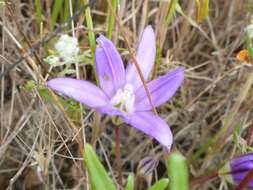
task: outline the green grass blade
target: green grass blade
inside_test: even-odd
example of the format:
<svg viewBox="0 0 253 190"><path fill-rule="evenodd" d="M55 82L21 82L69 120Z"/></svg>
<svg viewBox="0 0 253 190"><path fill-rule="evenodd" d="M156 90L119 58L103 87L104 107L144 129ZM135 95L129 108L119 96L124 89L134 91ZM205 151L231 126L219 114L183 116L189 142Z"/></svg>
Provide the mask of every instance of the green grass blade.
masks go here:
<svg viewBox="0 0 253 190"><path fill-rule="evenodd" d="M161 179L158 181L147 190L165 190L167 187L169 183L169 180L167 179Z"/></svg>
<svg viewBox="0 0 253 190"><path fill-rule="evenodd" d="M175 152L170 155L168 160L167 163L167 167L168 175L170 180L169 185L171 190L188 190L188 172L185 158L179 153L177 152Z"/></svg>
<svg viewBox="0 0 253 190"><path fill-rule="evenodd" d="M202 22L205 18L206 19L209 13L209 0L195 0L197 7L197 20L198 22Z"/></svg>
<svg viewBox="0 0 253 190"><path fill-rule="evenodd" d="M43 19L42 16L42 12L41 1L39 0L35 0L35 13L37 22L39 27L40 27L40 23L41 23Z"/></svg>
<svg viewBox="0 0 253 190"><path fill-rule="evenodd" d="M93 61L94 59L96 44L95 35L93 31L93 22L92 20L90 8L89 7L85 9L85 18L88 30L88 35L89 43L91 48L92 56ZM83 0L83 3L86 4L89 2L87 0Z"/></svg>
<svg viewBox="0 0 253 190"><path fill-rule="evenodd" d="M62 14L62 20L65 21L70 17L70 13L69 0L65 0L64 5L64 12Z"/></svg>
<svg viewBox="0 0 253 190"><path fill-rule="evenodd" d="M246 47L249 53L250 58L253 60L253 47L251 39L249 32L250 31L246 31L245 34L245 41Z"/></svg>
<svg viewBox="0 0 253 190"><path fill-rule="evenodd" d="M125 190L134 190L134 175L133 174L129 174L128 179L127 177L127 182Z"/></svg>
<svg viewBox="0 0 253 190"><path fill-rule="evenodd" d="M85 166L87 167L89 178L91 182L92 190L116 190L116 188L112 180L107 173L105 169L99 160L96 154L91 145L87 144L85 145L84 156Z"/></svg>
<svg viewBox="0 0 253 190"><path fill-rule="evenodd" d="M110 40L112 37L112 35L115 23L115 18L118 2L118 0L113 0L111 1L112 11L109 4L108 6L108 10L107 19L108 25L107 32L107 36ZM113 14L112 12L113 10Z"/></svg>
<svg viewBox="0 0 253 190"><path fill-rule="evenodd" d="M166 23L169 25L175 12L177 3L178 3L178 0L171 0L168 2L169 4L168 12L166 18Z"/></svg>
<svg viewBox="0 0 253 190"><path fill-rule="evenodd" d="M86 23L88 30L88 38L91 51L92 61L94 63L93 66L94 70L94 74L96 81L97 85L99 82L96 72L96 66L94 62L95 60L95 54L96 44L95 35L93 31L93 22L92 20L90 8L89 7L85 9L85 17ZM89 2L87 0L83 0L83 3L86 4Z"/></svg>
<svg viewBox="0 0 253 190"><path fill-rule="evenodd" d="M62 10L63 2L65 1L61 0L56 0L58 1L55 1L52 12L51 20L50 25L51 23L51 29L52 29L54 28L58 17L60 13L61 8Z"/></svg>

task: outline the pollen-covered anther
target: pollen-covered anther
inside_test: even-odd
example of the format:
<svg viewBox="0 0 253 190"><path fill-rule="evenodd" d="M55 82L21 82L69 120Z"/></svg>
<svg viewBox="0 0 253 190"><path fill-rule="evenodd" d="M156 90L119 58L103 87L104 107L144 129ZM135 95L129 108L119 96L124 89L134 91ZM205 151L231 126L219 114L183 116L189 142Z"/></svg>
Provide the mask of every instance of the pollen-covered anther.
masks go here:
<svg viewBox="0 0 253 190"><path fill-rule="evenodd" d="M122 91L122 89L118 89L115 95L115 96L112 97L110 101L112 105L116 107L122 111L129 113L133 113L134 111L134 101L135 103L134 87L130 84L126 84Z"/></svg>

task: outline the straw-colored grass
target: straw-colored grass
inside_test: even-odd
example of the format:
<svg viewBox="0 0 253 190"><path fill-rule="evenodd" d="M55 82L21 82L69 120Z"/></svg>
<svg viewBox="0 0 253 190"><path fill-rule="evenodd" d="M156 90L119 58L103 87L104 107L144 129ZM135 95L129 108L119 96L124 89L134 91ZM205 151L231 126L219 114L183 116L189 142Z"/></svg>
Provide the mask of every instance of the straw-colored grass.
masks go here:
<svg viewBox="0 0 253 190"><path fill-rule="evenodd" d="M116 44L126 61L131 57L124 38L127 39L132 52L135 48L139 35L146 25L151 23L157 34L157 42L158 50L155 68L153 72L153 78L165 73L171 69L181 66L186 67L186 78L183 85L172 100L156 110L171 126L174 136L174 145L173 150L178 150L186 157L189 169L191 182L201 176L206 176L215 172L227 161L235 155L251 150L252 138L249 132L253 128L252 93L253 71L251 67L240 64L235 58L237 52L244 48L244 28L249 22L249 16L253 13L253 9L248 1L230 0L216 0L210 1L208 18L199 23L195 20L196 10L194 0L185 0L179 1L184 14L178 11L168 17L168 2L152 0L114 0L108 5L106 0L99 0L91 8L86 10L57 35L65 33L78 37L81 50L86 56L84 63L52 67L43 61L58 38L54 38L42 46L36 49L35 53L26 57L23 61L0 80L0 189L88 189L88 181L87 174L83 164L82 147L87 142L92 144L107 170L116 183L117 174L112 123L109 117L102 116L92 110L66 98L59 97L45 88L45 81L57 75L66 68L75 71L71 76L96 82L94 67L95 35L102 34L108 34ZM24 55L35 44L53 31L69 17L73 15L86 1L63 0L59 1L26 1L15 0L0 2L1 32L1 43L0 68L2 72ZM136 172L138 164L147 156L159 157L160 161L152 176L139 176L141 180L139 189L146 189L147 185L159 178L167 175L163 157L165 153L160 145L148 137L127 126L123 126L121 132L121 147L123 184L129 173ZM221 189L228 190L232 188L231 184L218 178L203 183L190 189L212 190ZM121 5L116 7L117 2Z"/></svg>

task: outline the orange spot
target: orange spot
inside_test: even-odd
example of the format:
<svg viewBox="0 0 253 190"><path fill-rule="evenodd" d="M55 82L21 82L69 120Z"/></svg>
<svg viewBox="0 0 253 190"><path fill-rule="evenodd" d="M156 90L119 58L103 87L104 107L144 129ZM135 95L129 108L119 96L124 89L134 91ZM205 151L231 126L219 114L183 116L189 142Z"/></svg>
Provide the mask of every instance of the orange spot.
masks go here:
<svg viewBox="0 0 253 190"><path fill-rule="evenodd" d="M245 62L249 64L253 64L253 63L249 55L249 54L248 50L244 49L242 50L237 54L236 59L240 61Z"/></svg>
<svg viewBox="0 0 253 190"><path fill-rule="evenodd" d="M108 74L104 73L104 76L103 77L105 81L109 81L109 77Z"/></svg>

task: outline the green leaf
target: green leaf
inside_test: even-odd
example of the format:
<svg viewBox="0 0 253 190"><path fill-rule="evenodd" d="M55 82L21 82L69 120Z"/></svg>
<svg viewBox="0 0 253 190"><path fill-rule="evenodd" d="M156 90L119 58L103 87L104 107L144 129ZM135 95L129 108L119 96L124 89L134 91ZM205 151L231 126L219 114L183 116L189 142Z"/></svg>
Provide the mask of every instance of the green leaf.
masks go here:
<svg viewBox="0 0 253 190"><path fill-rule="evenodd" d="M46 88L39 88L38 91L40 95L44 100L45 98L45 101L50 103L54 102L54 100L52 96L50 94L48 89Z"/></svg>
<svg viewBox="0 0 253 190"><path fill-rule="evenodd" d="M168 185L169 181L166 177L165 179L161 179L158 181L147 190L164 190Z"/></svg>
<svg viewBox="0 0 253 190"><path fill-rule="evenodd" d="M245 38L246 47L248 51L250 57L253 61L253 47L251 39L249 32L250 31L246 31Z"/></svg>
<svg viewBox="0 0 253 190"><path fill-rule="evenodd" d="M35 0L35 11L36 19L39 27L43 19L42 16L42 10L41 1L39 0Z"/></svg>
<svg viewBox="0 0 253 190"><path fill-rule="evenodd" d="M108 22L107 26L108 24L107 31L107 36L110 40L112 37L113 31L115 23L115 15L117 15L116 13L118 2L118 0L111 0L111 6L112 6L111 8L109 4L108 7L108 14L107 21L108 19L107 23ZM112 12L113 10L113 14Z"/></svg>
<svg viewBox="0 0 253 190"><path fill-rule="evenodd" d="M169 185L171 190L188 190L188 172L185 158L178 152L173 152L169 157L169 158L167 162L167 166L168 174L170 181Z"/></svg>
<svg viewBox="0 0 253 190"><path fill-rule="evenodd" d="M58 0L56 1L55 2L53 8L51 19L51 28L52 30L55 26L55 24L60 13L60 11L62 8L63 4L63 0Z"/></svg>
<svg viewBox="0 0 253 190"><path fill-rule="evenodd" d="M29 81L26 81L25 88L26 89L30 91L36 88L36 84L35 81L31 80L27 80Z"/></svg>
<svg viewBox="0 0 253 190"><path fill-rule="evenodd" d="M64 10L61 16L62 16L62 20L65 21L70 17L70 11L69 0L65 0L64 6L63 10L64 8ZM74 2L74 1L70 2L72 3L72 7L75 7L73 6Z"/></svg>
<svg viewBox="0 0 253 190"><path fill-rule="evenodd" d="M134 190L134 175L133 174L129 174L128 179L127 177L127 182L125 190Z"/></svg>
<svg viewBox="0 0 253 190"><path fill-rule="evenodd" d="M207 18L209 11L209 0L195 0L197 7L197 20L198 22L202 22L203 20Z"/></svg>
<svg viewBox="0 0 253 190"><path fill-rule="evenodd" d="M89 7L85 9L85 13L84 14L87 27L88 35L88 39L91 51L92 58L93 62L92 60L93 63L95 59L95 57L96 42L95 35L93 26L93 22L90 8ZM97 65L93 64L94 72L93 70L96 81L96 83L99 84L98 75L97 77L96 70L96 66ZM88 3L88 0L84 0L82 1L84 4Z"/></svg>
<svg viewBox="0 0 253 190"><path fill-rule="evenodd" d="M88 171L90 182L91 182L92 190L116 190L116 188L112 180L107 173L105 169L99 160L96 154L91 145L87 144L85 145L84 156L85 166L86 166Z"/></svg>
<svg viewBox="0 0 253 190"><path fill-rule="evenodd" d="M175 12L177 3L178 3L178 0L170 0L169 2L168 0L169 5L168 12L166 18L166 23L169 25Z"/></svg>

